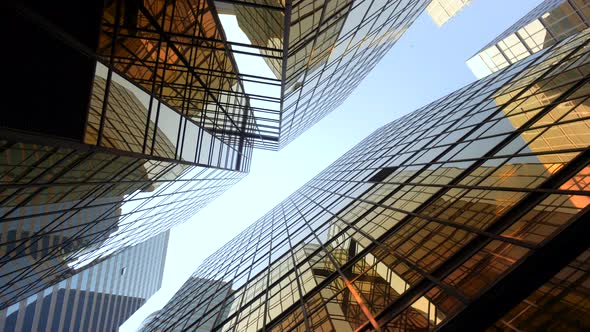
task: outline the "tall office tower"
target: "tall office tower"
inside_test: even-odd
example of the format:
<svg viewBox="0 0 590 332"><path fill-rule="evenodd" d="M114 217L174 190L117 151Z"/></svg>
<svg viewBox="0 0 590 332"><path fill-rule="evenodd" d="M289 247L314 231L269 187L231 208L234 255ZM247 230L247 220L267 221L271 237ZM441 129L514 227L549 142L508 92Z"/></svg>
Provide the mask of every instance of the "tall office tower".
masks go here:
<svg viewBox="0 0 590 332"><path fill-rule="evenodd" d="M590 46L589 29L444 97L375 131L334 163L204 261L192 277L218 283L178 292L170 303L147 327L147 331L193 330L214 322L211 331L480 331L495 325L503 330L530 331L562 323L583 331L590 328L588 249L590 245ZM213 288L226 295L221 305L211 306ZM220 307L229 312L219 319Z"/></svg>
<svg viewBox="0 0 590 332"><path fill-rule="evenodd" d="M248 72L246 68L240 73L250 75L244 85L246 94L252 93L250 100L256 118L264 133L267 147L273 149L284 147L340 105L422 12L430 0L337 0L333 1L315 0L292 1L288 0L272 0L238 1L226 0L214 2L220 13L234 16L240 29L249 39L250 45L239 44L242 57L257 58L262 57L270 69L270 75L260 76L259 70Z"/></svg>
<svg viewBox="0 0 590 332"><path fill-rule="evenodd" d="M253 147L276 149L293 139L339 105L423 10L428 0L273 2L269 0L244 1L164 0L94 0L68 4L68 9L51 2L26 0L4 3L8 18L0 23L4 31L11 31L4 42L19 53L5 52L6 61L5 110L0 118L0 169L2 176L0 199L0 308L4 308L59 282L125 249L181 223L248 173ZM265 59L261 61L275 70L270 78L237 70L236 54ZM252 41L248 44L227 40L217 8L234 16L239 27Z"/></svg>
<svg viewBox="0 0 590 332"><path fill-rule="evenodd" d="M0 311L0 330L25 332L30 331L114 331L142 305L161 286L168 242L169 232L164 232L138 245L131 247L116 255L61 282Z"/></svg>
<svg viewBox="0 0 590 332"><path fill-rule="evenodd" d="M482 78L532 54L553 45L558 42L583 30L590 26L590 3L585 0L545 0L530 12L485 46L466 62L468 66L477 78Z"/></svg>
<svg viewBox="0 0 590 332"><path fill-rule="evenodd" d="M146 7L138 2L102 0L68 4L67 10L57 4L35 1L8 2L5 7L7 16L5 31L13 31L7 41L21 55L13 56L5 78L11 82L4 91L9 97L0 120L0 221L0 310L5 308L69 278L125 249L166 231L176 224L186 221L210 201L241 179L248 172L253 144L244 134L253 124L246 96L242 93L237 76L219 76L216 72L224 68L235 69L231 52L195 41L199 38L220 38L220 32L214 28L212 14L195 14L189 2L150 1ZM187 45L184 40L166 39L181 31L191 37L194 44ZM165 32L158 32L159 22L149 25L154 14L160 19L168 19ZM197 74L196 70L206 70L210 76ZM190 63L184 61L187 54L193 54Z"/></svg>
<svg viewBox="0 0 590 332"><path fill-rule="evenodd" d="M441 27L466 6L470 4L472 0L433 0L426 8L427 12L437 26Z"/></svg>

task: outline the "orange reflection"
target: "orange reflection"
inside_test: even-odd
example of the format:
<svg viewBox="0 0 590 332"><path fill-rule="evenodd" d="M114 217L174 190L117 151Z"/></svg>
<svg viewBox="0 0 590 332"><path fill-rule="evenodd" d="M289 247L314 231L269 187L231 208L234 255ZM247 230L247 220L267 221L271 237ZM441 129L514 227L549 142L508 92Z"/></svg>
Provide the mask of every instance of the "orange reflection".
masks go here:
<svg viewBox="0 0 590 332"><path fill-rule="evenodd" d="M590 187L590 166L586 166L583 170L563 184L559 189L566 190L587 191ZM570 197L570 200L576 208L582 209L589 205L590 205L590 197L586 196L574 195Z"/></svg>
<svg viewBox="0 0 590 332"><path fill-rule="evenodd" d="M348 289L357 302L363 313L368 319L373 327L374 327L376 331L381 332L381 329L379 325L372 314L367 307L367 306L362 297L354 286L348 279L344 279L345 284Z"/></svg>

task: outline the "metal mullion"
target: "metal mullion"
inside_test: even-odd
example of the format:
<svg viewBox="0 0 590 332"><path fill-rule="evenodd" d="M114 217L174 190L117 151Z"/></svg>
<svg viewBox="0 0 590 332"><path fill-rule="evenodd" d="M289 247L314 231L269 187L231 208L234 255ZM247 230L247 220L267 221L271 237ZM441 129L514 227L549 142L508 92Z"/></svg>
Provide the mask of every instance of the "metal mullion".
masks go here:
<svg viewBox="0 0 590 332"><path fill-rule="evenodd" d="M112 71L109 66L107 71L107 75L106 82L104 90L104 96L102 102L103 102L100 116L99 125L97 136L97 140L96 145L98 146L102 145L102 136L103 136L106 117L109 99L111 83L112 79ZM116 44L115 42L118 36L119 30L118 24L120 19L121 8L121 4L118 0L116 4L115 15L115 21L117 25L113 30L112 42L110 52L109 63L112 67L114 61L113 57L115 53Z"/></svg>
<svg viewBox="0 0 590 332"><path fill-rule="evenodd" d="M186 59L182 53L172 44L170 44L169 37L165 35L166 33L158 23L154 19L143 5L141 5L140 10L157 30L161 32L161 34L166 40L172 49L174 53L178 56L179 60L184 63L184 65L188 67L188 63ZM203 86L205 91L210 95L213 101L217 104L218 102L217 98L212 94L205 83L200 78L195 72L192 68L189 68L192 75L195 75L195 77L201 86ZM224 107L220 107L223 112L225 113ZM235 125L235 123L231 122Z"/></svg>
<svg viewBox="0 0 590 332"><path fill-rule="evenodd" d="M278 115L280 114L280 110L275 110L266 108L258 107L251 107L251 109L253 112L257 112L269 114ZM255 117L257 117L256 115Z"/></svg>
<svg viewBox="0 0 590 332"><path fill-rule="evenodd" d="M252 267L259 260L255 260L252 264L248 269L245 283L240 288L235 290L232 295L236 293L241 289L243 289L238 307L240 308L251 305L257 299L261 296L260 292L256 295L250 300L245 304L242 303L244 299L246 292L250 282L262 273L264 273L264 270L260 271L259 273L254 276L251 275ZM241 312L237 311L218 323L219 326L225 324L238 315ZM210 313L212 309L205 313L199 318L192 323L188 328L195 327L202 319L206 314ZM253 253L248 255L247 259L251 257L254 259L256 255L256 251L260 245L260 241L258 241ZM250 238L255 237L260 237L260 233L250 233ZM242 254L241 262L245 261L244 260L244 255ZM243 320L249 318L249 315L241 319ZM270 274L270 265L267 268ZM238 271L236 268L236 275ZM270 258L270 251L269 256ZM274 215L274 209L273 212ZM267 288L270 289L270 287Z"/></svg>
<svg viewBox="0 0 590 332"><path fill-rule="evenodd" d="M308 100L306 105L304 107L304 114L299 116L298 127L297 125L296 129L300 128L304 117L307 112L306 106L309 106L317 90L317 86L314 88L309 100ZM295 105L294 112L294 116L289 128L289 131L291 131L295 120L295 112L299 107L299 102L302 96L300 95ZM360 31L361 27L360 25L355 28L353 35L351 33L351 37L356 35ZM396 11L397 7L401 3L398 3L388 18L389 20ZM361 20L362 23L367 17L368 9L364 14L363 18ZM322 98L326 90L322 90L320 95L317 99ZM335 69L334 71L330 76L330 78L335 77L337 73ZM353 58L358 54L358 48L355 48ZM346 70L349 66L351 62L347 62L345 67L342 71ZM338 67L343 59L344 58L338 59ZM377 20L374 20L371 27L372 28L375 24ZM406 16L409 15L410 11L406 11ZM405 9L411 4L408 2ZM415 6L417 5L417 1L416 3L411 3ZM348 17L348 13L351 11L347 11L346 17ZM307 123L303 123L304 127ZM355 86L359 84L358 83L353 85ZM365 51L367 50L363 50L363 55ZM350 41L352 43L352 37ZM307 70L305 74L307 76ZM331 23L333 24L338 21ZM375 2L373 1L371 5ZM352 6L352 3L349 5ZM365 0L368 1L370 0Z"/></svg>
<svg viewBox="0 0 590 332"><path fill-rule="evenodd" d="M383 184L391 185L408 186L414 186L436 188L458 189L473 190L491 190L495 191L518 192L526 193L533 192L548 192L561 195L573 195L590 196L590 192L584 191L559 189L555 190L542 189L528 188L506 187L481 186L463 185L454 185L452 186L440 184L424 184L417 182L391 182L383 182ZM322 180L330 182L341 182L338 180L322 179ZM360 180L350 180L353 182L362 184L363 183L367 183ZM311 186L317 188L317 187Z"/></svg>
<svg viewBox="0 0 590 332"><path fill-rule="evenodd" d="M152 139L149 156L154 154L154 149L158 131L159 130L158 125L161 107L161 103L158 102L156 112L156 116L154 120L154 132L152 136ZM163 92L164 85L166 81L166 65L168 62L168 53L170 44L170 40L166 43L165 52L165 57L163 63L165 64L162 68L162 83L159 88L160 88L158 101L161 100ZM171 30L173 26L176 5L172 3L172 10L170 16L169 30ZM164 17L166 17L167 8L164 4L162 19L162 26L164 26ZM146 136L144 138L144 142L143 151L145 154L147 139L147 134L150 132L146 132ZM151 119L149 115L147 119L148 127ZM157 70L154 70L154 77L157 77ZM158 59L159 57L160 49L158 49ZM152 98L152 96L149 97Z"/></svg>
<svg viewBox="0 0 590 332"><path fill-rule="evenodd" d="M31 165L25 167L28 169L24 171L21 176L17 177L11 181L15 183L19 181L56 153L60 150L58 147L53 148L48 151L43 151L43 156ZM33 183L40 179L48 173L55 165L59 165L75 153L72 150L70 153L66 153L63 157L51 165L51 167L48 167L43 171L28 182L27 184ZM0 201L0 205L4 205L11 198L8 197ZM18 195L22 190L17 190L17 191L11 195ZM37 150L31 153L36 153L39 151ZM18 167L15 166L13 169ZM6 216L8 213L3 215ZM20 185L16 185L19 187L20 187Z"/></svg>
<svg viewBox="0 0 590 332"><path fill-rule="evenodd" d="M283 37L283 47L281 63L281 79L280 98L280 102L279 123L281 124L278 129L278 148L282 145L280 142L281 141L280 136L281 138L283 119L284 105L286 90L287 65L288 59L289 43L290 31L289 27L292 25L290 24L292 13L292 0L284 0L284 6Z"/></svg>
<svg viewBox="0 0 590 332"><path fill-rule="evenodd" d="M580 20L585 27L584 28L588 28L588 26L589 26L587 21L580 12L580 10L575 3L569 0L566 0L567 3L572 7L573 11ZM583 30L585 29L581 29Z"/></svg>
<svg viewBox="0 0 590 332"><path fill-rule="evenodd" d="M214 0L217 2L226 3L244 6L248 7L252 7L258 9L263 9L274 10L284 12L285 8L277 6L268 5L259 3L255 1L249 2L251 1L231 0Z"/></svg>
<svg viewBox="0 0 590 332"><path fill-rule="evenodd" d="M29 182L33 182L41 178L47 174L55 165L59 165L70 158L70 157L75 155L76 151L71 151L66 154L59 160L50 167L45 170L38 175L33 179ZM43 190L39 189L34 192L28 195L28 198L22 201L16 206L4 214L3 217L13 213L13 212L22 207L32 200L35 195L36 195ZM66 168L54 175L51 181L55 181L56 178L62 176L66 172L67 172L77 165L82 159L78 159L77 161L73 162L70 161ZM11 195L0 202L0 206L4 204L11 199L12 196L20 194L24 189L19 189ZM89 155L88 153L86 157Z"/></svg>
<svg viewBox="0 0 590 332"><path fill-rule="evenodd" d="M160 16L165 16L165 8L166 4L164 4L163 10L157 13L155 17L156 19L160 18ZM121 43L120 41L121 46L127 50L131 54L135 56L137 57L135 58L142 59L137 56L137 54L133 52L123 44L123 40ZM146 56L148 57L152 56L155 51L155 47L151 50L147 51ZM142 29L138 27L134 27L139 30L137 31L143 31L152 32L154 31L147 30L147 28ZM108 31L101 29L101 32L106 35L109 35L109 31ZM104 20L103 22L102 20L101 25L102 26L110 26L109 24L105 24ZM120 28L119 20L116 21L116 26ZM125 71L129 70L131 65L126 68L125 67ZM103 47L105 48L109 46L113 46L108 44ZM140 39L135 36L131 39ZM148 37L147 39L152 39ZM162 17L162 21L164 18ZM119 3L116 4L119 5ZM113 54L112 52L111 55Z"/></svg>
<svg viewBox="0 0 590 332"><path fill-rule="evenodd" d="M178 125L177 138L177 142L175 154L175 157L182 159L185 140L186 130L188 121L184 118L189 116L188 115L190 104L186 99L192 95L193 81L193 75L189 75L188 70L187 72L188 78L185 83L182 100L181 113L181 117L180 121ZM194 66L196 61L195 48L199 47L196 39L191 46L189 53L189 62ZM193 160L196 164L197 156L196 154ZM195 29L194 35L197 33L198 29ZM200 7L196 9L200 12ZM182 137L180 136L182 131ZM184 117L183 114L186 114Z"/></svg>
<svg viewBox="0 0 590 332"><path fill-rule="evenodd" d="M221 44L226 43L233 46L261 49L275 52L279 52L283 51L280 49L237 42L229 41L207 37L199 35L190 35L183 33L169 31L167 32L170 36L175 37L191 40L191 42L178 42L184 44L189 44L195 41L204 42L217 43ZM147 27L136 27L136 31L151 33L156 34L159 32L156 30L152 30ZM136 35L122 33L118 36L125 37L131 39L137 39ZM113 28L116 26L109 23L102 23L102 26ZM156 40L148 36L143 36L140 38L150 40ZM215 47L214 49L225 50L225 48L218 47L220 48ZM203 46L206 48L211 48L213 47L207 46Z"/></svg>
<svg viewBox="0 0 590 332"><path fill-rule="evenodd" d="M86 207L85 205L85 207L77 208L73 207L63 210L59 210L49 213L44 213L38 214L33 216L49 214L57 212L68 212L74 210L80 210ZM100 190L101 189L105 189L101 187L94 189L95 192ZM22 218L9 218L12 219L18 220L21 219L26 218L28 217L24 217ZM91 197L92 193L88 192L87 197ZM100 169L99 169L95 171L95 174L102 170ZM124 169L119 172L120 175L122 173L126 170ZM133 165L129 165L125 168L129 168ZM80 200L80 202L86 199L87 198L84 198ZM103 167L103 168L107 166L107 164L106 163ZM103 204L99 204L98 206L105 205ZM67 219L63 221L62 222L62 223L66 221L67 221ZM102 192L106 192L106 188L105 190ZM45 226L49 228L49 225ZM82 161L84 160L80 160L80 162ZM107 188L110 189L110 188L111 187ZM93 198L96 199L96 198L97 197Z"/></svg>
<svg viewBox="0 0 590 332"><path fill-rule="evenodd" d="M156 51L156 61L152 71L153 78L151 83L151 91L148 93L150 97L149 99L148 114L147 112L146 123L144 133L144 140L142 148L142 153L145 154L147 146L147 140L149 133L149 126L151 118L152 110L153 103L155 98L154 96L156 87L156 80L158 80L158 74L157 76L159 61L159 53L161 49L161 45L163 41L163 32L160 30L157 46L152 48L152 54ZM165 16L166 8L167 4L164 2L162 10L162 25L164 24L166 15ZM163 87L165 78L163 74L161 84ZM157 126L154 124L154 131L157 131ZM152 68L149 66L148 70ZM141 4L140 7L144 7ZM129 67L126 69L129 70Z"/></svg>
<svg viewBox="0 0 590 332"><path fill-rule="evenodd" d="M496 240L502 241L530 249L534 249L536 245L510 238L508 238L484 231L472 227L467 225L457 224L441 219L417 213L411 211L394 208L393 206L378 202L371 201L353 196L343 195L339 195L339 196L352 199L356 202L360 202L384 209L409 215L413 217L422 219L437 223L438 224L455 228L479 235L486 236ZM350 224L336 214L332 213L328 210L320 206L324 210L328 212L341 221L348 224ZM335 192L324 190L323 191L332 194L336 194ZM312 188L319 189L318 187L308 186Z"/></svg>
<svg viewBox="0 0 590 332"><path fill-rule="evenodd" d="M347 18L349 12L353 2L352 1L347 5L343 6L323 21L322 22L323 14L321 15L320 21L315 29L305 36L301 37L292 47L289 51L290 54L294 54L307 46L308 44L313 42L314 44L320 34L330 29L334 25ZM342 12L346 12L346 15L342 15L332 22L327 25L324 24L329 21L333 18L338 16ZM310 12L305 16L300 18L300 20L305 18L314 14ZM325 1L322 7L323 12L328 1ZM300 23L297 21L295 22L291 22L291 26Z"/></svg>
<svg viewBox="0 0 590 332"><path fill-rule="evenodd" d="M208 0L207 2L209 10L212 12L212 15L216 25L216 32L221 35L223 40L225 52L224 62L229 60L234 70L234 75L239 75L237 63L236 63L232 53L228 51L230 48L222 25L217 14L216 8L213 2ZM239 170L241 167L242 154L244 142L244 136L239 134L240 138L240 143L237 151L238 155L235 167ZM243 109L244 115L242 122L242 132L245 132L246 128L247 116L248 111L245 109ZM239 86L245 95L246 101L246 107L249 107L249 101L244 88L242 81L238 79ZM230 117L230 122L235 126L233 127L238 128L231 118ZM209 68L213 68L210 65ZM239 107L240 109L243 107Z"/></svg>
<svg viewBox="0 0 590 332"><path fill-rule="evenodd" d="M284 205L280 204L281 208L281 212L285 226L284 230L287 234L287 240L290 247L288 252L294 267L293 271L296 282L299 295L299 304L304 317L304 323L307 331L312 331L310 323L309 316L307 309L303 300L304 295L301 284L300 277L298 269L298 265L293 255L295 248L291 240L291 235L287 224L287 220L284 209ZM270 272L270 266L269 269Z"/></svg>
<svg viewBox="0 0 590 332"><path fill-rule="evenodd" d="M470 328L478 329L487 327L499 319L516 305L549 280L571 261L588 249L588 236L590 232L587 221L590 210L587 206L570 225L572 225L561 232L534 252L526 256L507 274L491 286L471 303L469 307L457 313L443 323L438 330L457 330L458 326L464 325L469 321ZM482 309L485 310L485 316L482 316ZM587 239L584 241L577 241L580 239ZM543 269L537 268L543 265ZM477 317L474 322L473 317Z"/></svg>
<svg viewBox="0 0 590 332"><path fill-rule="evenodd" d="M269 246L268 263L267 268L268 272L266 276L266 282L267 288L265 292L264 309L263 325L262 332L266 331L266 327L268 312L268 308L270 288L270 279L272 262L271 258L273 249L275 249L276 243L273 246L273 241L275 230L271 225L269 235Z"/></svg>
<svg viewBox="0 0 590 332"><path fill-rule="evenodd" d="M578 261L575 259L566 265L573 269L566 278L562 278L562 280L566 280L573 277L576 279L564 287L561 283L557 283L553 280L557 275L553 277L547 281L551 286L551 291L547 292L546 296L547 302L544 303L543 307L550 307L557 304L562 301L566 295L570 292L574 290L579 287L583 287L590 277L588 275L588 271L585 270L577 266L572 266ZM537 307L539 306L535 303L531 303L532 306ZM582 274L575 278L575 275L579 273ZM525 298L522 302L529 302ZM559 291L557 295L555 291ZM548 294L552 294L548 296Z"/></svg>
<svg viewBox="0 0 590 332"><path fill-rule="evenodd" d="M229 114L225 110L219 103L216 98L215 100L217 105L215 108L214 115L212 121L213 128L219 126L218 120L219 122L220 113L224 113L225 117L229 118L230 122L235 125L232 120ZM215 140L212 138L210 141L208 155L207 164L212 164L213 160L212 156L215 144ZM216 57L212 56L209 59L209 66L207 67L212 67L217 61ZM211 76L207 76L206 80L206 86L210 88L212 78ZM203 111L205 115L208 111L205 104L205 108ZM221 138L225 135L221 134ZM224 123L225 126L225 120Z"/></svg>
<svg viewBox="0 0 590 332"><path fill-rule="evenodd" d="M242 295L242 299L245 293L245 287L247 284L247 282L239 288L234 291L230 294L228 294L228 297L233 296L233 294L237 293L240 289L244 289L244 291ZM240 258L240 262L236 268L235 267L235 271L236 275L239 269L239 266L244 260L245 255L241 253ZM218 324L224 324L226 323L237 314L237 313L238 312L234 313ZM194 321L188 328L195 327L199 323L203 316L201 316L201 317ZM254 255L256 254L254 253L247 255L246 259L248 259ZM189 296L193 296L192 292L191 294L186 295ZM223 246L220 250L224 250ZM207 314L211 311L209 311L204 314ZM183 318L182 316L179 320ZM248 271L249 275L250 271ZM197 289L193 290L196 291ZM231 269L230 272L232 272Z"/></svg>
<svg viewBox="0 0 590 332"><path fill-rule="evenodd" d="M466 303L466 299L461 295L453 291L447 286L442 283L439 279L432 277L429 273L425 271L414 263L403 257L395 252L395 250L389 250L390 254L391 254L415 271L423 277L428 279L440 287L446 290L450 293L454 293L453 295L459 299L464 303ZM331 213L327 211L335 217L340 221L347 225L346 231L353 230L358 233L369 239L377 245L386 248L392 248L389 245L375 238L363 230L363 229L356 226L356 222L354 223L350 223L346 221L336 214ZM327 210L318 204L319 207L326 211ZM350 238L352 241L353 235L349 235ZM364 217L359 220L365 219ZM340 270L338 273L341 274Z"/></svg>
<svg viewBox="0 0 590 332"><path fill-rule="evenodd" d="M295 121L295 115L299 105L301 98L301 94L304 89L299 89L299 95L297 99L293 113L293 120L289 122L289 126L287 130L289 131L293 128L293 124ZM327 0L323 3L319 20L319 27L321 24L324 20L326 12ZM317 39L319 35L319 29L316 29L312 42L312 50L314 49ZM305 66L306 70L304 72L302 82L306 82L307 75L309 71L309 67L310 65L309 60ZM307 42L302 46L302 47L306 47ZM344 5L342 9L346 8ZM282 101L281 103L281 110L282 108ZM365 0L368 1L374 1L372 0ZM293 52L297 52L294 49ZM314 89L318 87L314 87ZM282 120L281 123L282 125Z"/></svg>
<svg viewBox="0 0 590 332"><path fill-rule="evenodd" d="M336 272L343 281L351 294L355 293L354 289L356 288L351 280L344 273L340 267L342 265L333 256L331 251L329 251L311 227L303 214L294 202L292 203L299 213L305 224L311 232L318 243L329 259L336 268ZM366 299L361 299L364 298L363 294L359 292L358 297L354 296L364 315L372 324L376 331L381 331L368 307L365 305ZM309 201L310 201L329 213L333 216L336 216L317 203L311 198L303 194ZM320 293L323 288L320 288L314 295ZM351 242L350 246L352 246L352 235L348 238ZM350 269L354 268L350 265ZM313 294L315 292L309 292Z"/></svg>
<svg viewBox="0 0 590 332"><path fill-rule="evenodd" d="M274 325L283 317L291 313L294 309L294 307L290 307L282 312L278 317L273 320L270 324ZM334 280L337 275L335 272L332 277L328 277L313 288L322 288ZM341 230L332 237L325 245L328 245L339 237L346 234L346 231L350 228L348 226ZM356 218L354 222L348 223L349 225L355 224L361 220L373 210L369 210L364 211L362 215ZM342 268L347 268L357 262L356 261L352 262L350 260L345 264L340 264ZM351 200L343 209L344 210L351 206L356 202ZM319 247L310 255L315 255L321 251ZM356 258L362 257L358 252ZM329 219L323 224L327 224L330 220ZM315 293L313 289L309 294ZM295 268L298 268L300 264L295 266ZM311 295L307 296L307 294L304 298L310 297ZM367 189L370 190L371 188Z"/></svg>

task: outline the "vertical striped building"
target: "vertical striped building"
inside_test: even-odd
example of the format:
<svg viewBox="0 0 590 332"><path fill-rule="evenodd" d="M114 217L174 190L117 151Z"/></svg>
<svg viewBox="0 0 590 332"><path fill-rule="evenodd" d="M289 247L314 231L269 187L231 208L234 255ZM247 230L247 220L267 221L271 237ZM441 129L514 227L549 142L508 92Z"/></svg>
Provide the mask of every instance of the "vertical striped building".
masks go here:
<svg viewBox="0 0 590 332"><path fill-rule="evenodd" d="M0 311L0 331L34 332L41 331L114 331L142 305L161 286L168 242L169 232L164 232L140 244L128 248L123 251L48 288Z"/></svg>

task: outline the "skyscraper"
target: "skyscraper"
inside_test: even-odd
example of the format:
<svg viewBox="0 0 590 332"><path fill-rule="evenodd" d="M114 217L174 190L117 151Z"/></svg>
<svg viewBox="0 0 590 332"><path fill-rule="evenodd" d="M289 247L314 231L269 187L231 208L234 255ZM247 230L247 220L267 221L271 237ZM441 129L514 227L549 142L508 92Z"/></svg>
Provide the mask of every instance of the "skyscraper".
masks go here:
<svg viewBox="0 0 590 332"><path fill-rule="evenodd" d="M589 63L590 30L586 30L448 95L380 128L203 262L192 277L218 283L213 288L227 295L221 307L229 312L220 319L213 319L220 306L211 307L210 285L178 292L167 307L147 325L147 331L193 330L214 322L213 331L424 331L428 330L479 331L495 325L504 330L531 330L536 326L565 326L585 330L590 328L587 257L590 244L590 121L588 115L590 104Z"/></svg>
<svg viewBox="0 0 590 332"><path fill-rule="evenodd" d="M590 27L590 3L584 0L545 0L479 51L467 61L467 64L477 78L482 78L534 53L546 48L570 36Z"/></svg>
<svg viewBox="0 0 590 332"><path fill-rule="evenodd" d="M266 116L276 121L260 122L270 126L268 134L274 136L278 147L282 148L339 106L423 11L430 0L336 1L317 1L311 0L297 1L260 0L247 3L236 1L223 1L222 13L235 15L240 28L250 40L252 52L259 51L254 56L262 56L271 69L273 77L254 77L252 83L269 87L275 82L280 82L280 90L259 90L266 97L263 104L255 98L250 98L255 114L258 107L271 113Z"/></svg>
<svg viewBox="0 0 590 332"><path fill-rule="evenodd" d="M253 147L276 149L288 143L339 105L424 9L428 0L397 1L292 2L253 1L151 0L140 1L98 0L68 4L67 10L53 3L26 0L6 3L7 20L2 20L4 31L11 31L5 42L19 56L7 51L6 82L6 110L0 118L0 171L2 175L0 198L0 309L24 299L122 251L189 219L202 207L241 179L249 170ZM273 78L239 71L235 54L264 58L273 71ZM227 40L217 7L221 11L232 14L252 43L246 44ZM255 26L250 18L263 18L264 26Z"/></svg>
<svg viewBox="0 0 590 332"><path fill-rule="evenodd" d="M0 311L0 330L5 331L114 331L142 305L154 293L161 287L169 232L164 232L140 244L126 249L119 254L80 272L65 280Z"/></svg>

